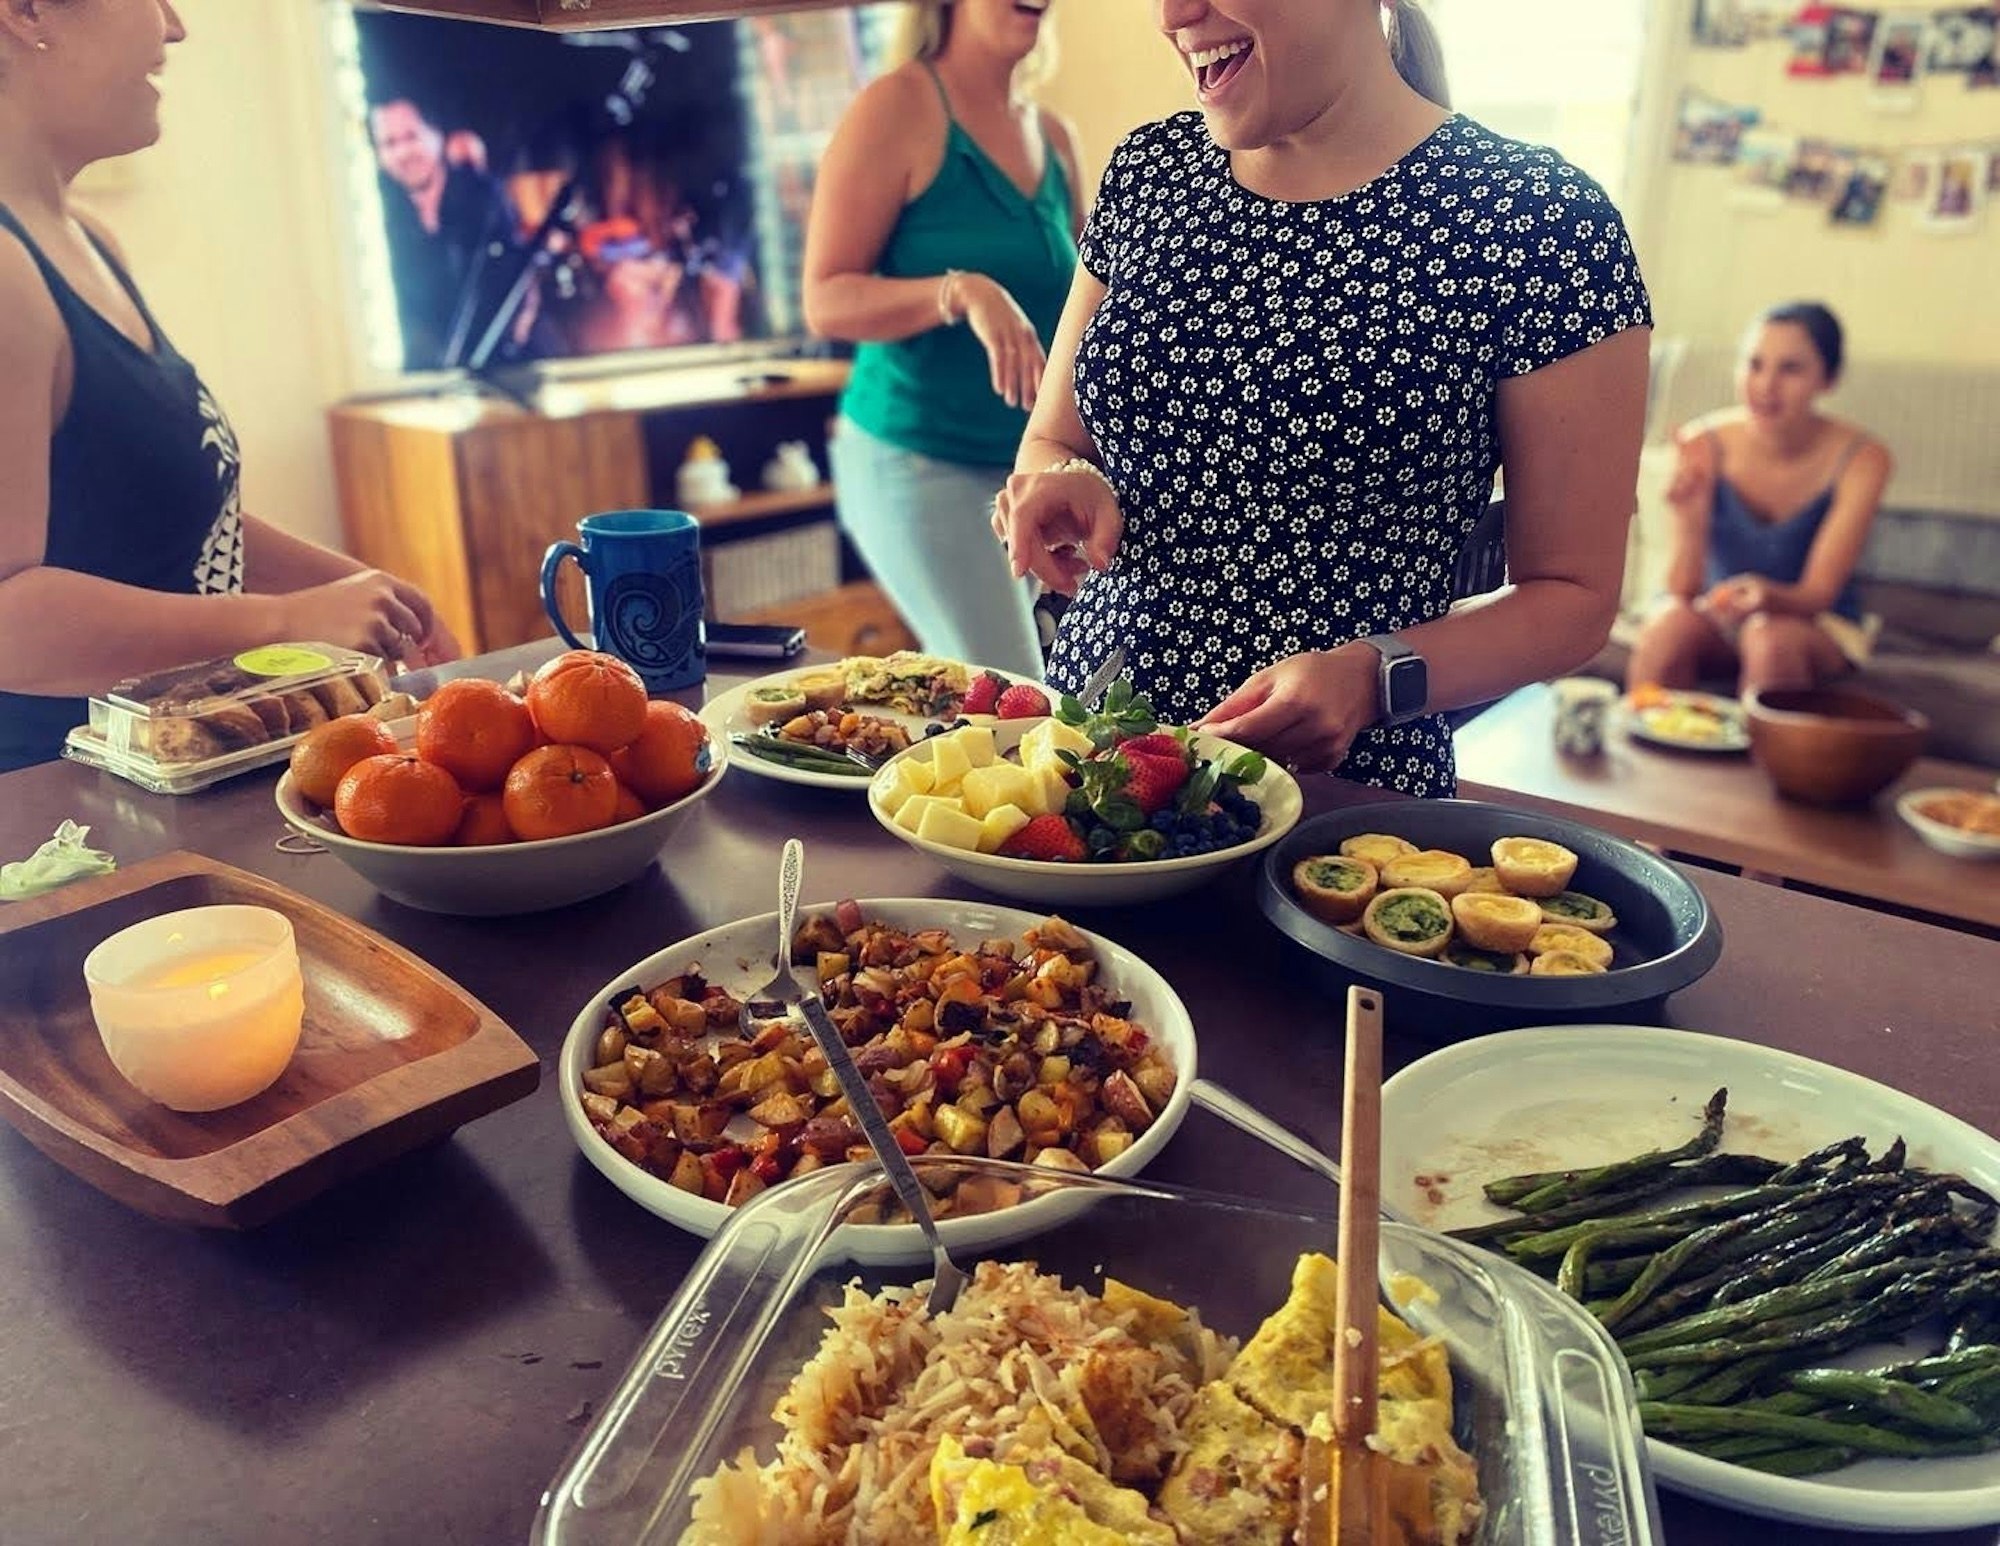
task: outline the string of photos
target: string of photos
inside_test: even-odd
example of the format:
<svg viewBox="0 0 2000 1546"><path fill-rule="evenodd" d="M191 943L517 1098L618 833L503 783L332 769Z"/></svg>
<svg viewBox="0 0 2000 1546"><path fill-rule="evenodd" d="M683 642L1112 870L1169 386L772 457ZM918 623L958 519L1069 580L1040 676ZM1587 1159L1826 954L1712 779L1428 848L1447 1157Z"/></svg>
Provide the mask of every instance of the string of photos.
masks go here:
<svg viewBox="0 0 2000 1546"><path fill-rule="evenodd" d="M1785 41L1789 46L1786 73L1802 79L1865 75L1882 110L1911 110L1925 77L1961 78L1965 90L2000 88L2000 5L1989 4L1943 8L1882 10L1786 0L1696 0L1693 40L1701 46L1735 48L1766 41Z"/></svg>
<svg viewBox="0 0 2000 1546"><path fill-rule="evenodd" d="M1760 109L1727 103L1690 89L1680 97L1672 157L1682 163L1734 169L1729 202L1741 208L1778 208L1793 200L1824 207L1832 224L1851 227L1876 226L1888 202L1914 206L1920 228L1940 234L1961 234L1977 226L1990 197L2000 197L2000 138L1987 142L1867 147L1800 135L1763 121Z"/></svg>

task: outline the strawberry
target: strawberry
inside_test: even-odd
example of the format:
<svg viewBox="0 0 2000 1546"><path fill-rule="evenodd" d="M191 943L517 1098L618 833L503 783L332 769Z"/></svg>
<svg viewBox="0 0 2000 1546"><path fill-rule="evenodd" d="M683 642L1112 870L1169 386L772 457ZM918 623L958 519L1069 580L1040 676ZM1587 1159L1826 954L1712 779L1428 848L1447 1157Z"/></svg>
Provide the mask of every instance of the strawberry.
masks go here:
<svg viewBox="0 0 2000 1546"><path fill-rule="evenodd" d="M1000 848L999 853L1004 856L1050 862L1084 862L1088 857L1088 849L1070 822L1060 815L1046 814L1034 817Z"/></svg>
<svg viewBox="0 0 2000 1546"><path fill-rule="evenodd" d="M1018 684L1008 688L999 695L995 708L998 717L1005 720L1048 716L1052 710L1048 695L1038 687L1026 684Z"/></svg>
<svg viewBox="0 0 2000 1546"><path fill-rule="evenodd" d="M1165 732L1156 732L1121 740L1117 748L1120 752L1130 755L1159 756L1185 762L1188 754L1185 746L1177 737Z"/></svg>
<svg viewBox="0 0 2000 1546"><path fill-rule="evenodd" d="M1008 685L1004 679L991 671L982 673L973 679L964 695L963 712L974 714L994 714L997 700Z"/></svg>
<svg viewBox="0 0 2000 1546"><path fill-rule="evenodd" d="M1136 803L1143 814L1150 816L1172 804L1176 795L1189 779L1190 771L1187 762L1178 755L1171 757L1130 752L1128 744L1119 750L1130 769L1124 792Z"/></svg>

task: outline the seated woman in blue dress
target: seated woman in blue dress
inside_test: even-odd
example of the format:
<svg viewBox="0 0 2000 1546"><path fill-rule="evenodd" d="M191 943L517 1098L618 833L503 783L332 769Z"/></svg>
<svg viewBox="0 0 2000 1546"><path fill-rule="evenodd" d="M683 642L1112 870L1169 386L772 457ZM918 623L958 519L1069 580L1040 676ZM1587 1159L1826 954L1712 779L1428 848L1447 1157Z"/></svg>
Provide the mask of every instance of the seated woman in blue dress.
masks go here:
<svg viewBox="0 0 2000 1546"><path fill-rule="evenodd" d="M1822 413L1818 402L1839 380L1845 351L1841 325L1830 310L1816 303L1794 303L1765 312L1747 334L1737 377L1738 405L1688 425L1680 437L1680 462L1668 493L1677 534L1667 593L1647 624L1628 667L1628 684L1686 688L1717 677L1734 677L1741 690L1811 687L1847 673L1866 658L1869 644L1854 575L1892 469L1890 453L1863 430Z"/></svg>

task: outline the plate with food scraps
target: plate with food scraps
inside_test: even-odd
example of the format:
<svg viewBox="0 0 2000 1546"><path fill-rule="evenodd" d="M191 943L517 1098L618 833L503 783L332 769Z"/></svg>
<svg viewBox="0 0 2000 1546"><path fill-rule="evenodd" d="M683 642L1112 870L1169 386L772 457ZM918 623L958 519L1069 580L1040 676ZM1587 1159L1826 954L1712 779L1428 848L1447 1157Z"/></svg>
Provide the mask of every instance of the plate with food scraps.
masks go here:
<svg viewBox="0 0 2000 1546"><path fill-rule="evenodd" d="M700 716L714 738L730 744L737 764L751 774L809 787L866 790L870 776L889 759L922 738L931 726L949 724L961 718L1024 717L1049 713L1049 699L1039 686L1005 672L913 652L901 652L881 657L859 657L777 673L737 686L710 699ZM1023 688L1022 696L1004 705L1001 698L1010 689Z"/></svg>
<svg viewBox="0 0 2000 1546"><path fill-rule="evenodd" d="M1734 699L1707 693L1640 687L1621 700L1627 734L1670 749L1727 754L1745 753L1750 747L1748 723L1741 705Z"/></svg>
<svg viewBox="0 0 2000 1546"><path fill-rule="evenodd" d="M892 1104L891 1124L910 1153L969 1154L1126 1178L1140 1173L1184 1119L1197 1066L1194 1027L1183 1004L1159 972L1116 943L1042 914L966 901L910 899L842 902L803 908L793 952L803 976L818 972L825 1001L861 1067ZM586 1158L641 1207L706 1239L743 1201L791 1176L869 1156L864 1135L840 1114L839 1088L802 1024L768 1021L752 1043L740 1035L738 1005L771 978L775 913L730 924L672 945L617 976L578 1013L562 1050L559 1081L566 1125ZM938 1198L939 1226L947 1245L982 1251L1039 1233L1089 1205L1076 1194L1016 1201L1002 1187ZM848 1224L838 1243L854 1261L873 1265L929 1262L929 1247L912 1223Z"/></svg>
<svg viewBox="0 0 2000 1546"><path fill-rule="evenodd" d="M1528 1029L1462 1043L1412 1063L1383 1086L1383 1192L1424 1226L1467 1237L1582 1294L1619 1345L1638 1380L1654 1468L1663 1485L1763 1517L1832 1528L1907 1533L2000 1523L2000 1280L1991 1197L2000 1191L2000 1142L1907 1094L1805 1057L1724 1038L1629 1025ZM1622 1239L1592 1228L1598 1219L1681 1210Z"/></svg>

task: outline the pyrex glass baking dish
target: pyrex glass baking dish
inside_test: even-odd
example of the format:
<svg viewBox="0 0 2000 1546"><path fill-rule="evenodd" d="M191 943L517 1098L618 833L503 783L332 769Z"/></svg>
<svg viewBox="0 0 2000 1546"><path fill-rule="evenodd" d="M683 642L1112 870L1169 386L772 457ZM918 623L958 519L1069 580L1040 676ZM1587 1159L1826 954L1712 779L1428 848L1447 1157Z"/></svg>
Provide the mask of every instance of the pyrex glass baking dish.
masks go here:
<svg viewBox="0 0 2000 1546"><path fill-rule="evenodd" d="M845 1259L837 1232L846 1217L883 1196L881 1174L872 1166L837 1166L774 1189L741 1208L714 1239L653 1330L604 1411L543 1497L534 1538L551 1546L646 1546L677 1542L690 1522L693 1484L750 1446L767 1459L779 1431L769 1413L829 1325L823 1312L852 1280L870 1289L922 1280L923 1268L858 1269ZM1418 1275L1439 1297L1399 1310L1416 1330L1445 1337L1455 1378L1458 1442L1477 1459L1487 1511L1481 1546L1649 1546L1662 1539L1629 1378L1607 1340L1578 1308L1532 1277L1435 1235L1384 1222L1381 1273ZM1333 1251L1334 1216L1139 1182L1063 1174L968 1159L918 1162L998 1173L1073 1200L1078 1212L1057 1230L1000 1252L1095 1291L1107 1275L1200 1311L1206 1325L1245 1338L1285 1300L1293 1266L1304 1251Z"/></svg>

